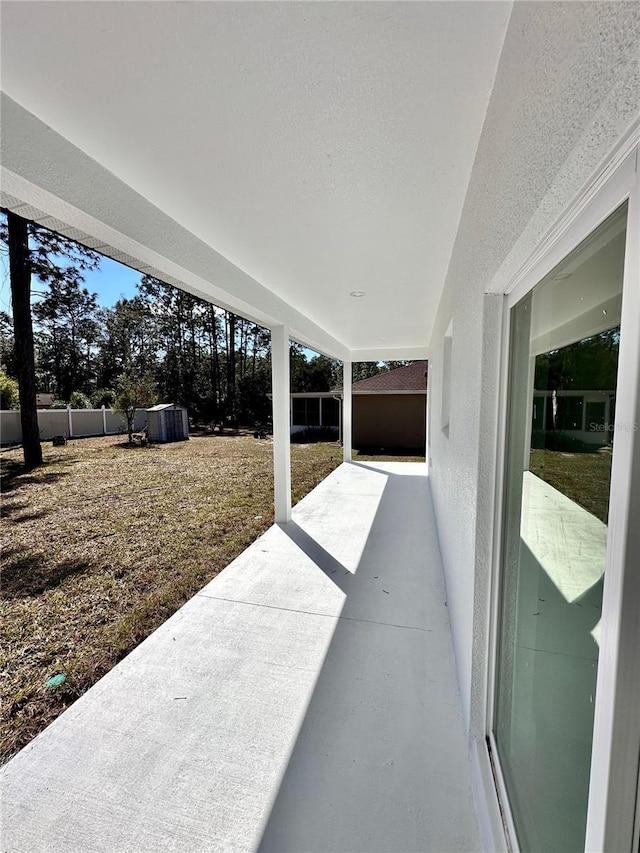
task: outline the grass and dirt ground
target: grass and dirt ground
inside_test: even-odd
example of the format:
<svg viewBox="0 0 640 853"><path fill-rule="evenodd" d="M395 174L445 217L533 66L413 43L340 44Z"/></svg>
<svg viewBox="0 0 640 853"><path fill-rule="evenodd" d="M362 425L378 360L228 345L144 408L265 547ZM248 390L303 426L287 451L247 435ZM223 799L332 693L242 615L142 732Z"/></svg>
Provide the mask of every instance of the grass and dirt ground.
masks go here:
<svg viewBox="0 0 640 853"><path fill-rule="evenodd" d="M530 471L586 509L602 521L607 524L612 455L609 447L592 452L566 452L543 449L532 449L530 453Z"/></svg>
<svg viewBox="0 0 640 853"><path fill-rule="evenodd" d="M22 470L20 448L2 450L2 554L3 636L1 660L3 673L0 762L12 756L249 545L273 523L272 442L244 435L194 436L189 442L133 448L115 436L73 441L63 447L43 446L46 465L28 474ZM611 461L610 452L583 453L531 450L530 470L606 522ZM343 450L334 443L292 445L292 492L294 504L340 464ZM399 456L354 452L354 460L398 461ZM58 674L66 677L60 685L49 687L47 681ZM424 461L424 457L404 456L403 461Z"/></svg>
<svg viewBox="0 0 640 853"><path fill-rule="evenodd" d="M46 465L27 474L21 469L21 448L2 450L3 643L2 656L3 682L0 761L12 756L230 562L273 523L272 440L257 440L248 435L199 436L178 444L130 447L119 436L77 440L59 448L43 445ZM292 445L292 491L295 504L342 461L342 449L336 444ZM59 686L47 686L47 681L58 674L66 677Z"/></svg>

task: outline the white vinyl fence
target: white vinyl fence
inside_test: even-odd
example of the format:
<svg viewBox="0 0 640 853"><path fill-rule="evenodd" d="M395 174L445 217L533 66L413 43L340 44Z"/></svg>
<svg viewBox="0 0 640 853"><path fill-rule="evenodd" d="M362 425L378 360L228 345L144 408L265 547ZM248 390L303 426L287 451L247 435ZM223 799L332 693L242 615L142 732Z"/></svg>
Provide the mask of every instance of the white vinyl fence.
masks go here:
<svg viewBox="0 0 640 853"><path fill-rule="evenodd" d="M103 408L90 410L72 409L60 409L38 410L38 422L41 440L50 440L55 436L62 435L71 438L118 434L126 432L126 419L122 413ZM22 435L19 410L0 410L0 443L4 445L21 443ZM146 409L137 409L134 424L135 431L140 431L145 427L147 418Z"/></svg>

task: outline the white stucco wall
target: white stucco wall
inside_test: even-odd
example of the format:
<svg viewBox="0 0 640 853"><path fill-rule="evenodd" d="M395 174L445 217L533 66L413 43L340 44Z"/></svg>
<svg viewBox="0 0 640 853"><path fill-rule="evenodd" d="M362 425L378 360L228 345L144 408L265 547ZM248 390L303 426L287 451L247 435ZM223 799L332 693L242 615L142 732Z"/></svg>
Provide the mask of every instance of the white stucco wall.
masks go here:
<svg viewBox="0 0 640 853"><path fill-rule="evenodd" d="M432 490L445 571L448 601L463 703L472 735L480 735L483 715L496 439L499 348L502 297L498 295L630 127L640 112L640 82L639 65L640 3L538 3L515 3L506 37L430 345L430 450ZM452 331L450 418L448 432L440 429L444 338L450 323Z"/></svg>

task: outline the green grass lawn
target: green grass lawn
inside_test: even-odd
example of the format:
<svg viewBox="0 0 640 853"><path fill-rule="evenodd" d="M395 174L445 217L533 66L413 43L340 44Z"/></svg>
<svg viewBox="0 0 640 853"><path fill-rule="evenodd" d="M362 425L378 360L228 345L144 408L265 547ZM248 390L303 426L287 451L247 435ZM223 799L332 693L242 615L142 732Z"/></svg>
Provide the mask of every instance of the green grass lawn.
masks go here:
<svg viewBox="0 0 640 853"><path fill-rule="evenodd" d="M130 448L118 437L77 440L59 448L43 445L46 466L27 474L21 471L21 449L2 450L3 641L1 662L5 676L2 691L1 760L6 760L39 732L240 553L273 522L272 442L247 436L200 436L183 443ZM292 489L294 504L342 462L342 448L333 444L292 445ZM59 673L67 677L61 685L48 688L46 681Z"/></svg>
<svg viewBox="0 0 640 853"><path fill-rule="evenodd" d="M591 453L581 453L554 451L543 449L531 449L529 470L583 507L607 524L611 466L611 450L605 449Z"/></svg>

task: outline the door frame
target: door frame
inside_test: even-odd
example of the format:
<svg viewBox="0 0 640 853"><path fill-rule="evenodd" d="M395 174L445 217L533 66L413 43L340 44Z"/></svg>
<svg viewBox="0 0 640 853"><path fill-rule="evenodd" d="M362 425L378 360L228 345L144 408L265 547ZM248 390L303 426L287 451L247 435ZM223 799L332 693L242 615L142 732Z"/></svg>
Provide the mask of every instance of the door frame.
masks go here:
<svg viewBox="0 0 640 853"><path fill-rule="evenodd" d="M635 511L640 518L640 497L634 497L632 482L640 483L640 430L635 429L640 423L640 183L638 179L640 139L640 127L636 124L598 172L503 291L495 481L494 492L492 558L485 705L485 741L508 848L518 852L519 847L493 731L499 623L499 604L502 545L510 327L511 309L626 200L628 205L617 395L616 421L629 426L616 435L611 478L611 499L598 671L586 841L586 851L614 850L631 852L638 799L637 785L640 754L640 682L632 667L640 658L640 620L636 617L640 600L640 573L633 571L633 554L640 554L640 525L629 523Z"/></svg>

